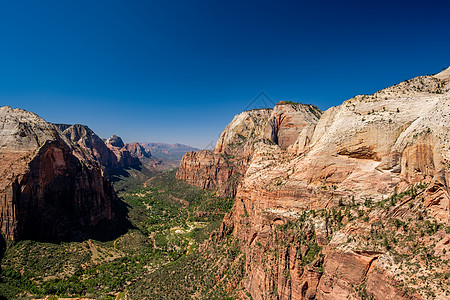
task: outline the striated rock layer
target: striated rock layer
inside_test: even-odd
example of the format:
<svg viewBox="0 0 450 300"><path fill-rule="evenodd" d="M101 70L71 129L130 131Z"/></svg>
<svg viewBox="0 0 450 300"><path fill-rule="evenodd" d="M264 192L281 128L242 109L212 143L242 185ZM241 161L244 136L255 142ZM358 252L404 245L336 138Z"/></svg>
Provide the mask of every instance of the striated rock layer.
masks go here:
<svg viewBox="0 0 450 300"><path fill-rule="evenodd" d="M108 156L103 156L101 145L97 148L93 147L98 152L90 153L82 145L86 140L79 144L71 142L61 131L57 126L46 122L35 114L26 111L5 106L0 109L0 173L2 174L0 182L0 232L9 240L32 239L52 240L78 238L104 222L112 221L115 216L112 210L112 201L117 198L111 183L102 176L101 168L95 158L108 160ZM70 134L79 135L89 135L94 136L93 142L98 142L92 132L86 132L86 128L75 126Z"/></svg>
<svg viewBox="0 0 450 300"><path fill-rule="evenodd" d="M95 159L101 166L104 173L107 177L112 178L114 174L123 173L123 169L138 168L142 165L143 161L149 166L148 160L153 165L159 163L152 156L149 150L145 149L143 146L136 142L125 144L120 137L114 135L105 141L95 134L88 126L77 124L73 125L61 124L55 124L62 132L65 137L74 144L78 146L82 154L89 158Z"/></svg>
<svg viewBox="0 0 450 300"><path fill-rule="evenodd" d="M236 116L222 133L213 151L205 150L197 152L190 151L184 155L177 173L177 178L184 180L190 184L205 188L217 188L221 196L235 197L239 182L246 171L254 152L254 145L258 143L279 145L283 149L294 146L301 132L313 129L320 116L321 112L314 106L301 104L280 102L272 109L261 109L246 111Z"/></svg>
<svg viewBox="0 0 450 300"><path fill-rule="evenodd" d="M322 113L304 106L300 117L299 106L278 105L272 110L257 111L259 118L250 118L252 112L246 112L235 117L222 134L214 152L187 153L184 157L177 175L189 183L206 188L219 187L234 174L235 164L226 164L226 154L231 153L245 159L239 171L242 175L236 184L236 201L232 212L225 217L218 238L232 234L239 239L247 261L242 287L253 299L371 299L448 299L448 282L429 279L448 273L449 224L450 106L449 68L438 75L418 77L369 95L357 96ZM300 228L285 224L299 224L299 214L310 211L307 225ZM397 202L396 194L403 191L411 191L412 196ZM334 216L340 226L329 227L330 215ZM438 247L425 256L417 249L432 249L437 242ZM319 255L313 262L307 261L314 248ZM415 266L402 263L402 257L410 257ZM410 285L401 285L399 281L412 279ZM428 257L437 262L441 261L433 268ZM397 245L398 237L405 238L402 245ZM422 187L419 198L416 188ZM414 240L415 233L422 237ZM320 211L321 219L315 215Z"/></svg>
<svg viewBox="0 0 450 300"><path fill-rule="evenodd" d="M105 173L109 174L113 172L119 168L118 160L115 154L112 150L108 148L104 141L91 130L88 126L84 125L77 124L73 125L61 124L55 124L62 132L65 137L70 141L76 145L85 152L86 157L91 157L98 161Z"/></svg>
<svg viewBox="0 0 450 300"><path fill-rule="evenodd" d="M150 153L144 150L140 145L136 143L130 144L125 144L120 137L114 135L106 140L106 146L115 154L117 161L118 166L123 169L135 168L139 168L141 162L138 156L144 157L144 155L150 157Z"/></svg>

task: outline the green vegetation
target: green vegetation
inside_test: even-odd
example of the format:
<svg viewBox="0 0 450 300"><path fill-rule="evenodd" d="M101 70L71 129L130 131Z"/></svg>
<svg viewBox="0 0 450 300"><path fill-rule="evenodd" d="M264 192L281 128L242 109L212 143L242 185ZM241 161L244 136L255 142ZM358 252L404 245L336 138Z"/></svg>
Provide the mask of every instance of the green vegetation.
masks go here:
<svg viewBox="0 0 450 300"><path fill-rule="evenodd" d="M209 238L210 233L219 227L225 213L231 209L233 200L216 197L214 192L191 186L175 179L175 169L153 177L148 183L146 188L142 185L131 192L125 190L127 186L138 186L139 179L132 176L125 182L120 182L121 197L128 207L128 218L134 227L115 240L106 242L92 240L56 244L31 241L9 242L1 263L0 288L0 295L9 299L26 299L54 295L70 297L83 296L96 297L100 299L114 299L121 292L130 293L133 299L174 299L190 299L189 293L204 293L211 296L226 296L225 288L214 285L214 275L220 266L215 259L222 257L231 261L237 257L235 253L219 249L221 244L229 242L225 240L214 245L217 254L214 259L205 259L203 254L198 251L199 245ZM228 271L241 274L233 269L237 263L233 263ZM191 285L186 283L187 278L191 281ZM195 289L190 289L195 282Z"/></svg>
<svg viewBox="0 0 450 300"><path fill-rule="evenodd" d="M377 201L367 198L357 203L353 200L349 201L339 200L339 206L333 209L320 211L321 215L328 216L327 227L329 224L333 232L340 229L342 225L357 223L362 221L367 224L366 231L360 234L348 234L347 243L351 243L353 248L370 251L385 253L393 260L384 267L397 269L394 278L398 283L398 288L402 289L405 293L410 295L417 292L428 297L434 298L434 291L429 287L433 284L438 285L444 292L448 287L448 280L446 283L446 268L449 261L435 251L434 246L441 238L442 233L447 230L445 224L437 222L435 218L428 216L428 211L424 206L423 194L429 184L419 183L400 193L395 193L390 197ZM365 282L355 288L355 292L362 299L373 299L366 291ZM343 211L340 215L337 210Z"/></svg>
<svg viewBox="0 0 450 300"><path fill-rule="evenodd" d="M160 268L138 283L129 294L132 299L142 299L146 297L150 299L191 299L191 295L195 295L202 299L232 299L227 285L235 279L244 277L244 268L245 258L239 250L238 241L234 239L229 240L212 245L203 253L195 252L191 255L187 255L162 268ZM223 279L218 283L217 276L219 276Z"/></svg>
<svg viewBox="0 0 450 300"><path fill-rule="evenodd" d="M449 262L445 257L447 251L443 248L441 256L434 247L442 238L443 232L450 232L450 227L428 215L429 210L424 207L424 193L429 184L423 183L410 186L404 191L395 193L390 197L379 200L368 197L356 200L353 196L347 198L341 197L336 199L336 206L326 209L305 211L294 217L288 217L281 219L275 219L278 225L271 230L268 238L255 238L252 260L255 265L262 266L266 274L270 274L281 265L288 266L287 262L293 258L292 254L285 256L289 253L296 253L295 258L300 264L300 268L314 270L320 273L324 273L322 248L326 245L335 233L339 231L347 236L341 243L346 247L357 250L382 253L389 259L383 267L388 269L393 268L394 280L398 283L398 287L408 295L418 293L433 298L438 290L434 290L433 284L443 291L448 290L448 279L450 275L446 269ZM361 299L373 299L373 295L366 290L366 282L364 281L359 285L354 287L354 295ZM273 276L281 276L288 286L292 274L290 269L286 267L283 271ZM347 228L360 228L361 232L352 232ZM269 295L276 296L276 288ZM333 190L329 185L326 190ZM243 213L243 218L249 217ZM246 223L251 227L251 222Z"/></svg>
<svg viewBox="0 0 450 300"><path fill-rule="evenodd" d="M12 299L27 299L52 295L72 297L77 296L95 297L99 299L115 299L121 293L132 299L199 299L233 299L237 291L242 292L242 281L246 275L246 260L260 266L268 274L273 274L288 284L296 275L289 266L289 261L296 260L300 269L325 273L323 249L335 233L344 228L361 228L362 232L357 233L341 230L347 237L341 240L353 249L383 253L388 259L385 268L394 267L401 271L395 273L394 277L399 287L409 294L417 292L433 297L435 292L427 288L432 282L446 288L450 274L442 266L448 265L449 261L435 251L434 246L439 240L438 236L450 232L450 227L429 216L423 200L423 194L428 184L417 184L404 191L379 200L368 197L356 200L353 196L347 197L337 196L335 206L326 209L305 211L300 214L274 219L269 231L263 236L254 235L250 243L251 251L243 253L240 248L242 242L232 236L219 238L218 229L224 216L232 208L233 200L220 198L212 191L206 191L175 179L175 169L155 176L144 185L135 177L127 178L128 182L120 182L123 191L119 194L128 207L128 219L134 227L114 241L102 242L93 240L56 244L31 241L8 243L1 263L0 284L0 295ZM361 299L372 299L364 282L354 287L354 295ZM244 206L241 225L251 227L248 211ZM332 192L336 191L336 186L323 184L322 189ZM268 295L275 298L279 296L277 289L275 285ZM139 186L130 191L126 186ZM279 272L278 266L286 266Z"/></svg>
<svg viewBox="0 0 450 300"><path fill-rule="evenodd" d="M282 101L278 102L278 105L287 105L292 104L290 105L295 105L299 104L298 102L290 101Z"/></svg>

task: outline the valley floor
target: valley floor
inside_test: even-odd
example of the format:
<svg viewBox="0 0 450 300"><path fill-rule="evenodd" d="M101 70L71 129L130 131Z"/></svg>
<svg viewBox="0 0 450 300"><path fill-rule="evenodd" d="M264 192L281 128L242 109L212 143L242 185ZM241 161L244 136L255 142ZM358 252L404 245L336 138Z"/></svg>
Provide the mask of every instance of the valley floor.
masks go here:
<svg viewBox="0 0 450 300"><path fill-rule="evenodd" d="M437 295L448 295L449 261L444 248L440 247L442 237L450 233L450 226L435 221L428 214L423 202L423 196L428 184L420 184L378 202L368 199L360 203L351 198L340 199L337 207L286 214L282 219L278 210L266 210L264 218L275 219L263 235L249 235L255 227L249 215L245 213L240 217L240 228L235 235L227 225L234 200L216 197L215 192L188 185L175 178L175 169L156 175L140 185L134 176L119 182L121 200L131 226L126 233L110 241L86 240L79 242L48 243L35 241L7 242L2 252L0 283L0 299L57 299L66 298L113 299L252 299L251 295L266 293L265 299L296 299L300 297L287 296L286 291L305 287L299 283L303 274L316 276L327 287L336 286L354 275L359 267L366 267L353 254L373 255L380 263L380 268L393 274L394 285L389 285L403 295L420 295L422 299L436 299ZM362 278L342 285L352 291L353 299L390 299L384 294L376 298L368 291L370 282L363 273ZM259 275L267 286L263 288L256 286ZM311 294L314 298L318 290L312 290ZM359 251L344 252L351 248ZM342 276L337 279L337 269ZM246 234L253 238L245 239Z"/></svg>
<svg viewBox="0 0 450 300"><path fill-rule="evenodd" d="M0 299L30 299L37 298L58 299L58 297L82 297L100 299L190 299L192 295L197 298L222 298L227 296L225 282L219 284L214 276L219 268L218 259L227 259L233 262L239 254L239 247L221 247L217 245L210 245L200 252L199 248L209 237L211 232L219 227L225 213L231 209L234 200L218 198L213 192L187 185L175 179L175 169L155 176L144 185L137 186L135 181L131 186L122 182L120 195L128 211L127 215L132 227L125 234L114 240L103 242L91 239L80 242L47 243L27 240L15 243L6 242L6 250L1 261ZM222 243L232 243L231 239Z"/></svg>

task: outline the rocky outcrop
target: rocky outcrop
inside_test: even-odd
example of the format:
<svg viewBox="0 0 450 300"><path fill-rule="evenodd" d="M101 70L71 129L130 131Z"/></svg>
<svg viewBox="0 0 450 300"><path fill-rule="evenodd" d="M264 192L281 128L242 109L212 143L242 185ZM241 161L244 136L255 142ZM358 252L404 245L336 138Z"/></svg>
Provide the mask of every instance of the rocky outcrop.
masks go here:
<svg viewBox="0 0 450 300"><path fill-rule="evenodd" d="M220 195L228 197L232 197L236 194L236 190L242 175L245 171L248 161L248 157L243 157L239 160L231 159L224 155L214 153L211 151L204 150L197 152L189 152L185 154L177 172L177 177L186 181L187 183L204 188L212 189L217 188Z"/></svg>
<svg viewBox="0 0 450 300"><path fill-rule="evenodd" d="M242 176L245 172L253 152L253 142L258 139L261 139L262 131L262 123L266 121L270 114L270 110L266 109L247 111L235 116L232 121L221 134L214 151L206 150L195 152L191 151L184 155L177 172L177 178L184 180L190 184L204 188L217 189L220 195L227 197L234 197L236 193L237 188Z"/></svg>
<svg viewBox="0 0 450 300"><path fill-rule="evenodd" d="M104 141L91 130L88 126L84 125L77 124L73 125L61 124L55 124L62 132L65 137L73 143L77 145L86 152L87 157L92 157L96 159L100 164L107 175L111 173L115 170L119 168L118 161L116 156L106 145Z"/></svg>
<svg viewBox="0 0 450 300"><path fill-rule="evenodd" d="M136 142L125 144L121 138L115 135L105 141L98 136L87 126L78 124L73 125L61 124L56 124L66 138L79 147L80 153L89 158L94 158L101 166L105 176L109 178L114 179L117 174L126 174L129 168L138 169L143 165L151 169L157 169L161 165L161 161L152 157L151 152Z"/></svg>
<svg viewBox="0 0 450 300"><path fill-rule="evenodd" d="M292 102L282 101L275 106L269 118L266 123L264 130L264 137L270 140L281 148L285 149L292 145L300 138L304 139L304 138L308 139L307 134L309 130L314 128L322 113L318 108L312 105L305 105Z"/></svg>
<svg viewBox="0 0 450 300"><path fill-rule="evenodd" d="M140 158L150 158L151 156L151 152L143 147L143 146L136 142L134 142L132 143L126 144L125 148L134 156Z"/></svg>
<svg viewBox="0 0 450 300"><path fill-rule="evenodd" d="M1 159L0 170L1 174L0 189L0 228L3 235L9 240L32 239L47 240L76 239L86 235L95 227L114 219L115 215L112 209L112 203L117 197L110 182L102 176L102 171L95 158L81 145L89 140L80 138L80 144L74 144L54 125L46 122L35 114L26 111L5 106L0 109L0 155ZM84 135L92 133L84 132L84 128L78 128L72 133Z"/></svg>
<svg viewBox="0 0 450 300"><path fill-rule="evenodd" d="M120 137L114 135L105 141L106 145L116 156L119 168L124 169L134 168L138 168L141 166L141 162L137 156L133 155L125 144ZM130 146L131 151L137 150L137 147ZM149 153L146 154L149 155Z"/></svg>
<svg viewBox="0 0 450 300"><path fill-rule="evenodd" d="M300 113L298 109L279 107L267 113L270 117L250 127L255 134L262 133L262 139L253 139L242 151L248 150L247 163L236 193L236 201L232 212L224 218L219 238L230 234L239 239L247 261L245 277L241 285L255 299L372 299L397 299L446 298L447 283L425 279L448 271L448 265L437 264L435 268L414 249L421 247L427 248L445 237L445 232L437 229L449 226L449 193L450 99L449 69L437 75L418 77L369 95L357 96L319 115ZM178 176L195 185L212 188L217 184L204 184L216 180L218 160L211 159L216 155L226 153L246 128L245 115L234 119L221 136L214 153L191 153L184 158ZM301 228L289 224L298 224L304 211L308 213L308 224ZM414 267L401 262L404 256L415 263ZM446 253L434 259L445 262ZM417 196L418 185L421 189Z"/></svg>
<svg viewBox="0 0 450 300"><path fill-rule="evenodd" d="M110 146L118 148L122 148L125 147L125 144L121 138L122 137L120 137L116 135L112 135L111 137L106 140L106 144Z"/></svg>
<svg viewBox="0 0 450 300"><path fill-rule="evenodd" d="M254 144L259 143L270 145L275 144L282 148L291 147L305 130L305 128L314 128L321 113L315 106L287 102L280 102L272 109L258 109L244 112L236 116L221 134L214 150L212 151L205 150L198 152L190 152L184 155L177 173L177 178L184 180L189 183L204 188L217 188L221 196L234 197L242 177L246 172L254 152Z"/></svg>

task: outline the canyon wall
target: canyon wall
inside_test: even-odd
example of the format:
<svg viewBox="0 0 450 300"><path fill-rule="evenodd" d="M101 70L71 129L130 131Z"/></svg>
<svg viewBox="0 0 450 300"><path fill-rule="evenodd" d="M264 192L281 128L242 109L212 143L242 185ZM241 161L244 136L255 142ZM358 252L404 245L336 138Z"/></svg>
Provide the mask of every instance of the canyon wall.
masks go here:
<svg viewBox="0 0 450 300"><path fill-rule="evenodd" d="M91 130L88 126L77 124L72 125L62 124L55 124L62 132L62 133L68 140L77 145L85 152L85 156L93 158L98 161L102 168L105 174L110 174L115 170L119 168L118 160L114 152L106 145L104 141Z"/></svg>
<svg viewBox="0 0 450 300"><path fill-rule="evenodd" d="M217 188L232 176L234 165L226 165L224 157L236 143L238 137L250 141L239 146L239 152L245 159L235 191L236 200L233 210L225 217L220 232L213 237L221 239L231 235L240 240L242 250L246 258L246 274L241 283L242 291L241 298L268 299L447 299L449 287L442 274L448 274L449 244L449 199L448 188L450 157L450 78L449 69L437 75L418 77L380 91L372 95L360 95L346 101L340 106L330 108L322 114L311 112L302 118L288 118L294 112L284 104L278 105L272 110L261 110L259 122L251 122L248 111L238 115L223 132L213 152L206 151L185 154L177 175L191 184L206 188Z"/></svg>
<svg viewBox="0 0 450 300"><path fill-rule="evenodd" d="M78 146L82 153L88 158L96 160L101 166L105 176L110 177L115 174L120 172L125 169L136 168L140 168L142 164L142 160L149 159L154 163L154 161L150 151L144 148L143 146L136 142L125 144L120 137L114 135L105 141L95 134L88 126L77 124L73 125L61 124L55 124L62 132L65 137L74 144Z"/></svg>
<svg viewBox="0 0 450 300"><path fill-rule="evenodd" d="M0 203L0 231L9 240L32 239L47 240L76 239L86 235L93 228L105 222L113 221L115 217L111 204L117 197L110 181L103 177L101 168L96 159L103 160L109 163L111 157L101 152L106 151L94 134L84 127L75 126L70 133L65 130L65 134L55 125L46 122L35 114L6 106L0 109L0 156L1 160ZM79 135L90 136L94 139L84 139L74 138ZM97 143L95 147L84 147L84 143ZM74 144L66 135L75 135L71 139L81 141Z"/></svg>
<svg viewBox="0 0 450 300"><path fill-rule="evenodd" d="M235 116L231 122L221 134L213 151L205 150L197 152L192 151L185 154L180 164L176 177L183 180L190 184L205 188L216 188L221 196L234 197L242 177L246 172L254 152L254 144L261 143L270 145L275 144L284 149L293 146L302 131L314 128L322 112L314 106L295 103L280 102L272 109L258 109L247 111Z"/></svg>
<svg viewBox="0 0 450 300"><path fill-rule="evenodd" d="M140 161L138 156L134 155L129 150L135 151L136 154L140 154L136 152L140 150L140 146L135 145L138 143L128 145L124 143L120 137L114 135L109 138L105 142L107 147L113 152L116 157L118 166L122 169L137 168L141 165L141 161ZM144 150L140 152L144 153L150 157L150 153L149 153Z"/></svg>

